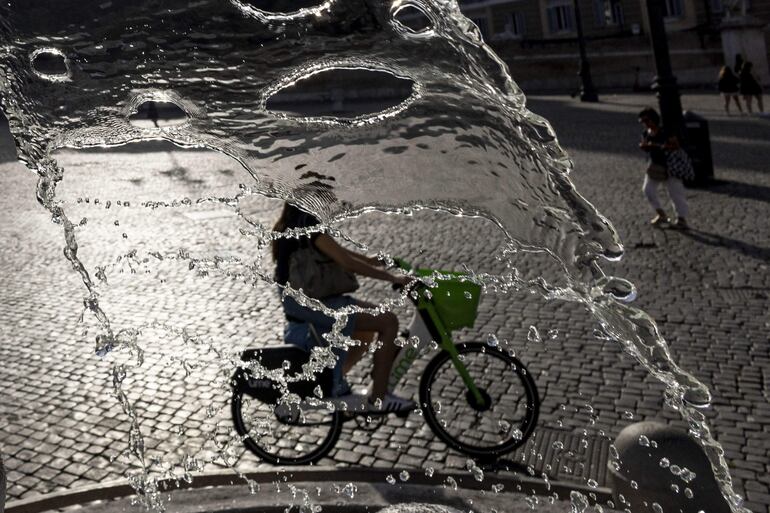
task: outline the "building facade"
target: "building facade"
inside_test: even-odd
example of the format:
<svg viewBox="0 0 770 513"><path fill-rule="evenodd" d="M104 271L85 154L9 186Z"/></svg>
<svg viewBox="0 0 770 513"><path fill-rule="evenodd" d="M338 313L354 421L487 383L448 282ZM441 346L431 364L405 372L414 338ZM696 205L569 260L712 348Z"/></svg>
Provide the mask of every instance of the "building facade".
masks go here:
<svg viewBox="0 0 770 513"><path fill-rule="evenodd" d="M599 87L616 88L648 87L654 75L654 63L648 35L645 0L460 0L461 9L478 27L484 38L509 66L513 77L525 90L569 90L577 87L577 59L576 5L579 10L594 80ZM664 0L665 19L674 71L681 85L699 85L714 83L719 69L724 62L719 26L725 16L741 10L758 19L770 19L770 0Z"/></svg>

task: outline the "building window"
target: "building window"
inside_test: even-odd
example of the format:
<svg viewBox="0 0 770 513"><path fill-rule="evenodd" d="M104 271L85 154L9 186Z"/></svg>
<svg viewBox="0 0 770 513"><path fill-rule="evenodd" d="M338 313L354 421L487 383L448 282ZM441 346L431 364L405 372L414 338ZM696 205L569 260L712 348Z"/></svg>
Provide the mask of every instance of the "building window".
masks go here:
<svg viewBox="0 0 770 513"><path fill-rule="evenodd" d="M664 8L664 18L682 18L684 15L684 8L682 0L664 0L663 4Z"/></svg>
<svg viewBox="0 0 770 513"><path fill-rule="evenodd" d="M595 0L594 4L595 6L596 20L598 26L603 27L622 26L624 22L622 5L620 0Z"/></svg>
<svg viewBox="0 0 770 513"><path fill-rule="evenodd" d="M503 35L509 37L519 38L524 36L525 32L525 21L524 15L520 12L513 12L508 14L505 20L505 29Z"/></svg>
<svg viewBox="0 0 770 513"><path fill-rule="evenodd" d="M574 11L572 3L561 0L558 0L549 2L546 8L546 13L549 33L554 34L567 32L571 32L575 30L575 24Z"/></svg>
<svg viewBox="0 0 770 513"><path fill-rule="evenodd" d="M471 21L478 27L484 41L489 41L489 20L485 17L470 17Z"/></svg>

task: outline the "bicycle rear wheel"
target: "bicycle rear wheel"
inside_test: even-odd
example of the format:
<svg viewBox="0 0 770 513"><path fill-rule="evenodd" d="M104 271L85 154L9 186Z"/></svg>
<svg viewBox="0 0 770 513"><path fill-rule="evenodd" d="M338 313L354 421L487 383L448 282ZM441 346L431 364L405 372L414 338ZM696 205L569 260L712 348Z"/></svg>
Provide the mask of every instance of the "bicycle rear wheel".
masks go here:
<svg viewBox="0 0 770 513"><path fill-rule="evenodd" d="M245 446L264 461L278 465L302 465L313 464L328 454L335 445L342 431L343 418L341 413L319 407L294 406L290 407L272 405L253 398L235 388L231 402L231 409L236 432L242 437Z"/></svg>
<svg viewBox="0 0 770 513"><path fill-rule="evenodd" d="M449 353L444 350L428 363L420 384L420 402L426 421L436 435L450 447L470 456L485 460L493 459L510 452L525 443L534 430L539 412L539 398L534 380L520 361L504 352L481 343L468 343L456 345L460 357L483 398L483 402L479 403L470 392L456 369Z"/></svg>

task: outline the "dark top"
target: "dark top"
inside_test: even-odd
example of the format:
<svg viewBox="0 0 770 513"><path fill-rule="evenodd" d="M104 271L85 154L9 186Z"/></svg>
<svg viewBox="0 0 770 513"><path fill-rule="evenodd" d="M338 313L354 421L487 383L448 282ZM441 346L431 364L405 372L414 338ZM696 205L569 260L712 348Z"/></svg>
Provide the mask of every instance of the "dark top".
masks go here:
<svg viewBox="0 0 770 513"><path fill-rule="evenodd" d="M718 84L718 90L723 93L730 93L737 94L739 91L739 79L735 74L731 73L724 73L719 79Z"/></svg>
<svg viewBox="0 0 770 513"><path fill-rule="evenodd" d="M276 241L277 245L277 254L275 276L274 276L276 283L283 285L287 283L289 276L289 263L292 253L308 242L308 237L304 236L299 238L281 238ZM306 228L320 224L318 219L312 215L290 206L286 218L286 228ZM321 233L312 233L309 238L311 243L315 244L315 240Z"/></svg>
<svg viewBox="0 0 770 513"><path fill-rule="evenodd" d="M669 137L661 127L655 135L650 134L646 129L642 135L644 142L658 145L660 147L657 147L647 150L650 162L657 165L666 166L666 154L661 145L665 144Z"/></svg>
<svg viewBox="0 0 770 513"><path fill-rule="evenodd" d="M762 88L749 69L744 65L741 70L739 77L740 81L740 93L743 95L762 95Z"/></svg>

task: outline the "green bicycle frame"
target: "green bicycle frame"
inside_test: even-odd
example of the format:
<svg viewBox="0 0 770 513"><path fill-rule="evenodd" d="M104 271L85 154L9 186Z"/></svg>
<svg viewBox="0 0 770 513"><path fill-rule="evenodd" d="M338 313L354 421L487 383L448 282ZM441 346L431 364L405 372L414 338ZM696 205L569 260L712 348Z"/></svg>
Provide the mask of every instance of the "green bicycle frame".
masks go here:
<svg viewBox="0 0 770 513"><path fill-rule="evenodd" d="M471 393L479 405L484 404L484 399L474 381L463 362L460 360L458 351L451 337L451 331L447 329L437 312L432 301L425 296L424 292L429 289L423 285L418 285L416 290L418 295L416 302L416 306L417 310L420 314L434 337L438 336L441 348L448 352L451 358L453 364L467 388Z"/></svg>

